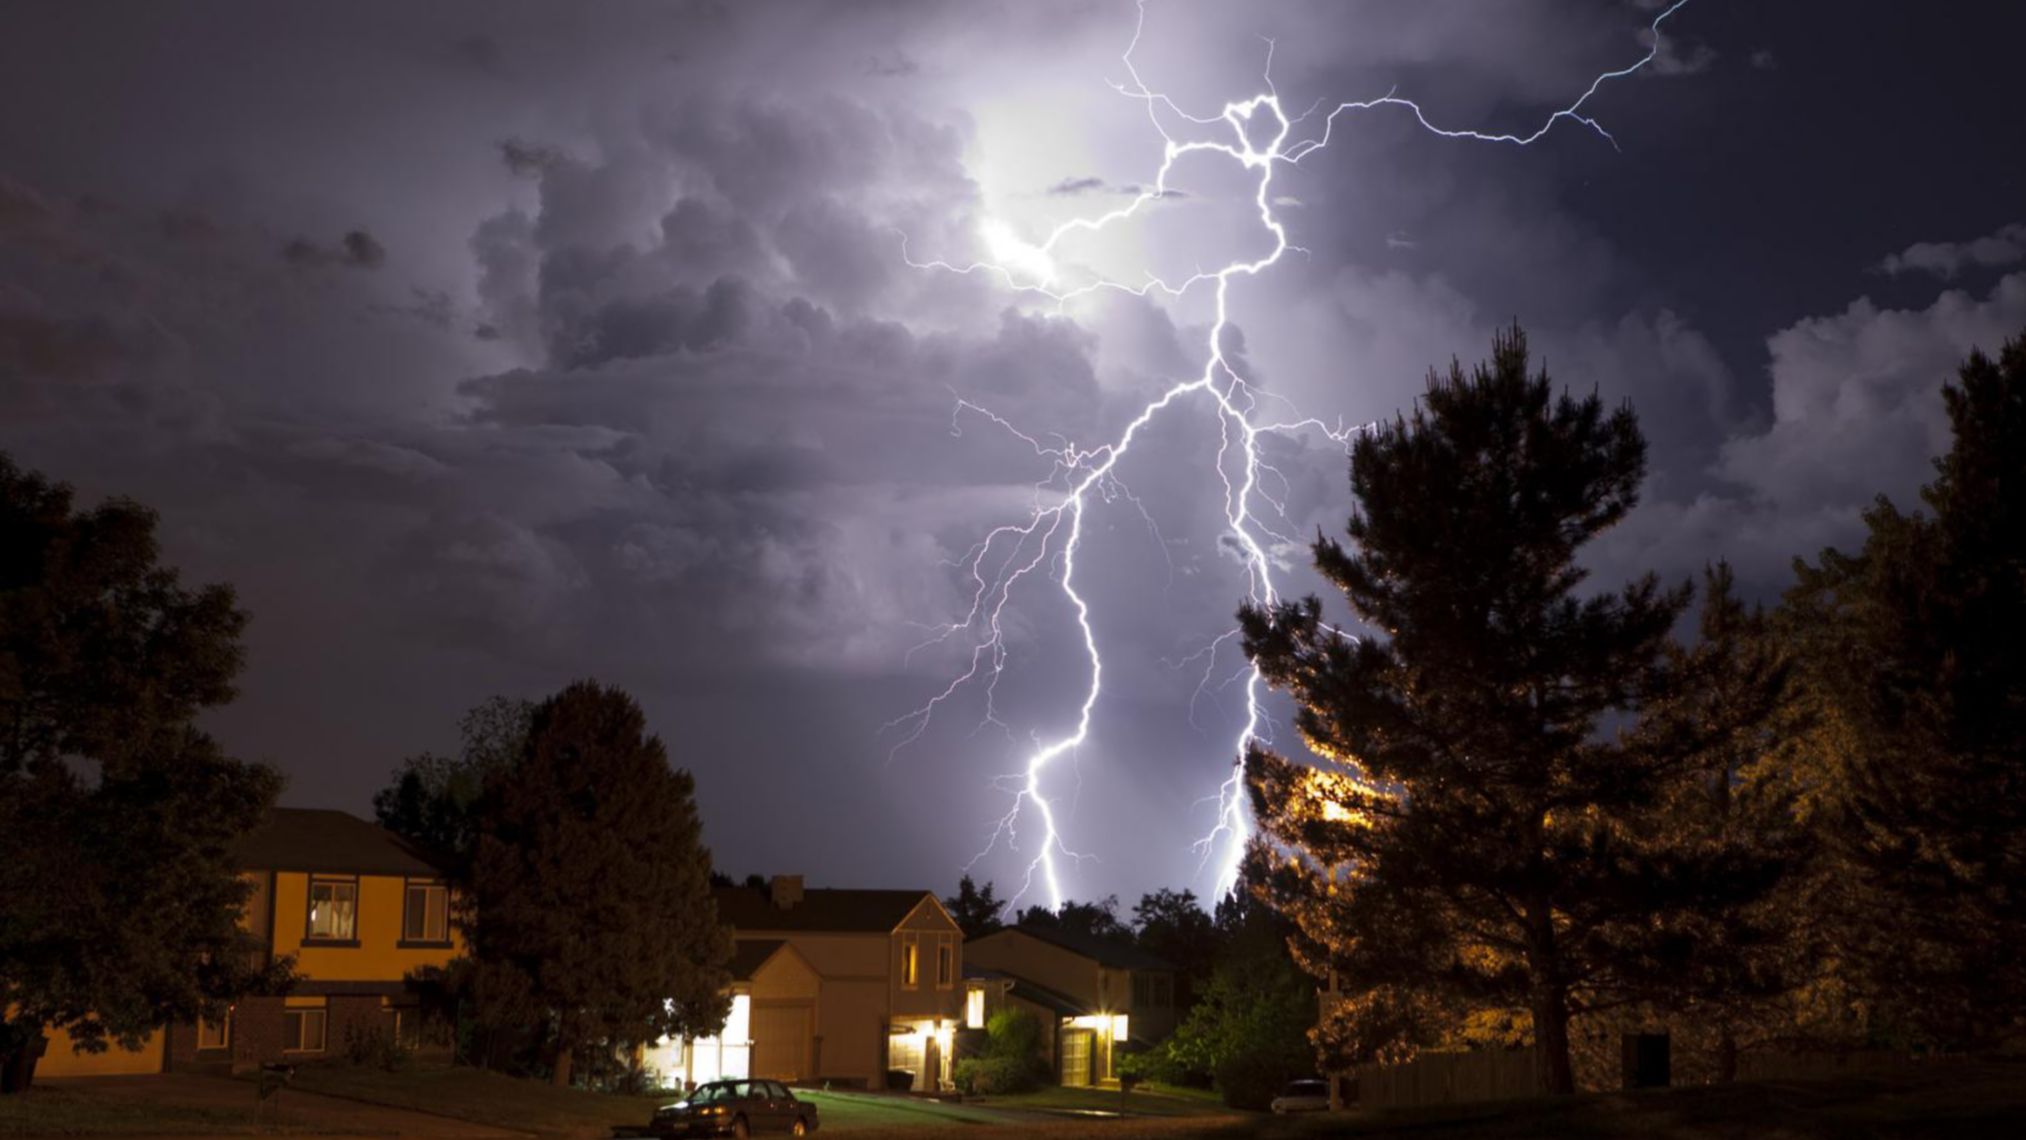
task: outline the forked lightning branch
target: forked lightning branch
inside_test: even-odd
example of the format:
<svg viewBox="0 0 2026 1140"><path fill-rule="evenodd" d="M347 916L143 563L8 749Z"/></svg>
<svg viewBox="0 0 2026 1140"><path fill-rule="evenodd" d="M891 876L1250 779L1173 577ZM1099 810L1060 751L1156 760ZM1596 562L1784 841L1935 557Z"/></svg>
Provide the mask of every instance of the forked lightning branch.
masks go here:
<svg viewBox="0 0 2026 1140"><path fill-rule="evenodd" d="M1206 290L1213 307L1199 372L1175 380L1108 440L1091 446L1046 444L988 408L959 400L954 421L975 418L1028 444L1045 467L1030 514L992 527L957 561L969 595L968 612L939 626L925 644L965 644L968 663L922 706L888 724L899 736L896 751L921 738L944 705L972 687L982 688L986 721L1000 725L995 688L1009 666L1008 609L1030 591L1055 590L1074 616L1087 673L1080 701L1056 726L1030 729L1034 744L1021 770L996 781L1011 800L979 858L1003 844L1028 856L1009 907L1039 888L1052 908L1066 901L1061 864L1080 859L1064 832L1058 805L1043 785L1051 770L1086 744L1104 689L1105 656L1091 616L1102 603L1079 584L1078 569L1090 510L1125 493L1119 476L1143 430L1172 405L1201 400L1216 413L1221 443L1210 466L1229 535L1244 564L1242 597L1259 606L1278 600L1268 544L1288 541L1273 526L1286 520L1276 472L1261 456L1262 435L1314 431L1347 448L1357 429L1298 415L1274 417L1264 411L1277 403L1238 372L1224 350L1233 288L1265 273L1295 246L1275 209L1274 176L1329 145L1341 115L1393 108L1440 137L1528 146L1565 121L1617 143L1586 107L1608 81L1633 75L1658 57L1663 25L1690 1L1675 0L1646 25L1647 50L1630 65L1596 75L1573 102L1550 113L1528 134L1445 128L1430 120L1418 103L1395 92L1289 117L1272 82L1270 43L1263 89L1208 116L1192 114L1145 82L1134 59L1148 16L1141 0L1135 32L1122 57L1127 82L1113 84L1119 94L1143 103L1149 125L1162 141L1162 161L1152 180L1127 204L1104 213L1071 219L1031 243L1000 219L986 218L978 228L986 259L964 262L913 259L903 238L903 257L918 270L994 276L1006 289L1060 306L1101 291L1177 299ZM1268 241L1265 254L1170 280L1149 272L1136 281L1094 276L1072 282L1065 267L1079 240L1128 222L1171 193L1170 180L1178 160L1200 154L1235 163L1249 179L1257 221ZM1232 888L1251 828L1245 805L1241 757L1263 732L1264 679L1248 665L1239 676L1244 702L1242 722L1226 754L1227 774L1215 792L1216 821L1194 846L1202 868L1214 867L1214 896ZM1207 685L1229 632L1200 651Z"/></svg>

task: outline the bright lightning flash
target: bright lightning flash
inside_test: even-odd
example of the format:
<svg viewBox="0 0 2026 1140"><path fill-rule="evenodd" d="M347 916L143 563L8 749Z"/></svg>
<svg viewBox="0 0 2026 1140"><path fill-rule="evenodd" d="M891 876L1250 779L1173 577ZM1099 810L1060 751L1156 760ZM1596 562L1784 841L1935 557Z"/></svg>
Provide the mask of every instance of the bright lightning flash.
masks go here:
<svg viewBox="0 0 2026 1140"><path fill-rule="evenodd" d="M1051 466L1026 520L994 527L957 563L970 578L971 603L962 620L942 625L924 646L969 638L969 665L923 705L887 726L902 733L896 751L924 734L940 706L974 683L984 688L987 723L1000 724L992 698L1009 656L1004 618L1017 586L1031 576L1051 577L1075 615L1090 673L1072 729L1036 743L1021 772L1000 782L1015 798L980 857L1004 839L1012 846L1024 810L1038 818L1041 835L1009 910L1039 884L1054 909L1066 899L1057 860L1080 858L1066 844L1042 779L1053 764L1085 744L1102 690L1104 660L1076 574L1086 518L1092 503L1130 496L1116 474L1143 428L1170 406L1194 397L1209 401L1218 418L1222 440L1213 466L1222 484L1225 520L1246 566L1246 598L1258 606L1278 600L1266 542L1287 540L1272 529L1271 519L1285 516L1272 486L1285 483L1259 453L1261 435L1315 430L1347 448L1357 429L1308 418L1262 418L1261 403L1272 398L1237 373L1224 352L1232 284L1261 275L1292 248L1270 192L1275 172L1327 147L1340 114L1400 107L1427 130L1443 137L1528 146L1565 120L1583 125L1616 146L1616 140L1584 108L1607 81L1633 75L1658 57L1662 25L1689 1L1675 0L1647 25L1648 51L1627 67L1602 73L1575 100L1525 135L1440 128L1414 102L1395 93L1336 106L1312 137L1292 137L1320 106L1290 120L1271 81L1271 41L1268 45L1265 91L1226 105L1214 116L1194 116L1145 84L1133 60L1145 27L1146 2L1139 0L1138 23L1122 60L1130 81L1114 89L1145 104L1149 122L1163 142L1163 160L1150 186L1125 205L1100 215L1063 222L1040 243L1027 243L1004 221L986 220L979 233L989 259L961 265L939 260L918 262L902 253L913 268L998 276L1010 289L1062 305L1101 290L1177 297L1207 287L1215 304L1202 370L1177 382L1143 407L1114 439L1094 447L1045 445L988 409L960 400L952 419L954 432L965 415L980 417L1032 447ZM1235 161L1254 181L1253 206L1271 247L1262 255L1170 282L1151 273L1136 284L1099 277L1065 287L1060 252L1068 243L1131 219L1170 193L1169 178L1178 159L1198 152ZM1242 758L1253 740L1263 740L1262 676L1248 665L1242 672L1245 718L1233 745L1239 759L1218 789L1216 824L1194 846L1206 862L1221 852L1215 882L1217 898L1232 889L1251 828L1243 803ZM1205 685L1232 630L1193 656L1206 658ZM1169 124L1183 131L1228 128L1230 138L1177 138Z"/></svg>

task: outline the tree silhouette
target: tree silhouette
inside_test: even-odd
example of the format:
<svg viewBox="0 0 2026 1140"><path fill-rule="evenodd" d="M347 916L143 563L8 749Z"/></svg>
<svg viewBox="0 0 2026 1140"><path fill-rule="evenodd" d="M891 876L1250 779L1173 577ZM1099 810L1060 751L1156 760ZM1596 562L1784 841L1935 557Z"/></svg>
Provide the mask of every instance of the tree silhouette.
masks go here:
<svg viewBox="0 0 2026 1140"><path fill-rule="evenodd" d="M728 1010L730 934L717 920L691 775L670 767L660 740L646 733L643 713L626 693L585 680L571 685L533 710L522 759L490 773L477 812L468 934L476 972L475 991L495 1024L517 1011L535 1013L554 1031L556 1084L568 1084L575 1050L596 1041L624 1044L716 1032Z"/></svg>
<svg viewBox="0 0 2026 1140"><path fill-rule="evenodd" d="M231 699L245 620L228 586L183 587L175 570L159 564L154 512L123 498L78 511L70 488L21 469L0 454L0 1014L0 1062L50 1024L64 1027L84 1050L104 1049L111 1039L133 1046L162 1023L216 1014L223 1000L282 981L288 970L254 971L253 940L237 924L246 892L230 854L233 841L257 824L281 786L272 769L229 759L195 723L202 713Z"/></svg>
<svg viewBox="0 0 2026 1140"><path fill-rule="evenodd" d="M1921 496L1930 513L1905 514L1883 497L1866 513L1867 539L1855 555L1826 549L1814 566L1801 561L1780 618L1801 652L1803 688L1820 713L1804 776L1822 791L1813 805L1834 852L1836 869L1830 893L1841 956L1880 1022L1873 1029L1950 1046L1987 1045L2026 1011L2026 820L2026 581L2026 335L2008 342L1996 360L1974 351L1943 391L1954 442Z"/></svg>
<svg viewBox="0 0 2026 1140"><path fill-rule="evenodd" d="M1680 843L1652 826L1656 811L1709 741L1697 732L1627 732L1622 720L1684 683L1668 632L1691 598L1688 586L1664 591L1650 574L1617 591L1585 591L1578 551L1632 509L1645 466L1645 445L1629 408L1607 413L1598 398L1554 397L1547 374L1529 375L1525 337L1517 327L1495 339L1490 363L1435 377L1416 411L1358 440L1350 475L1360 510L1347 523L1351 548L1320 537L1314 559L1371 635L1357 638L1327 622L1317 598L1240 612L1247 649L1269 680L1297 698L1297 727L1326 766L1317 770L1258 749L1248 759L1248 778L1263 831L1301 857L1293 863L1256 848L1250 864L1274 902L1297 922L1296 949L1311 972L1338 980L1411 1035L1416 1015L1461 1006L1523 1009L1530 1020L1542 1089L1571 1092L1570 1016L1640 999L1671 983L1680 924L1655 917L1713 912L1764 886L1754 863L1720 842Z"/></svg>

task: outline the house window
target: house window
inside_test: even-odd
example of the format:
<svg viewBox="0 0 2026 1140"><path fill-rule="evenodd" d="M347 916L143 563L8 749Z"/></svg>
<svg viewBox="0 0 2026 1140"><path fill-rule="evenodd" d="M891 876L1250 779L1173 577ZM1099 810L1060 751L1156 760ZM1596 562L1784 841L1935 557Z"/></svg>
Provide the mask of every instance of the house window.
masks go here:
<svg viewBox="0 0 2026 1140"><path fill-rule="evenodd" d="M907 988L913 988L918 985L919 973L919 964L918 941L915 935L904 935L902 945L902 985Z"/></svg>
<svg viewBox="0 0 2026 1140"><path fill-rule="evenodd" d="M965 1024L968 1029L981 1029L985 1027L985 1004L986 996L982 986L974 985L968 991L966 997L966 1011Z"/></svg>
<svg viewBox="0 0 2026 1140"><path fill-rule="evenodd" d="M954 948L948 938L939 938L937 946L937 984L939 988L952 988L954 984Z"/></svg>
<svg viewBox="0 0 2026 1140"><path fill-rule="evenodd" d="M325 1047L327 1012L324 1008L291 1008L284 1011L283 1040L283 1052L323 1052Z"/></svg>
<svg viewBox="0 0 2026 1140"><path fill-rule="evenodd" d="M448 943L448 888L438 883L411 882L406 885L403 930L403 941L421 943Z"/></svg>
<svg viewBox="0 0 2026 1140"><path fill-rule="evenodd" d="M221 1019L215 1022L207 1019L200 1019L197 1025L197 1049L202 1050L216 1050L228 1048L230 1044L231 1010L229 1007Z"/></svg>
<svg viewBox="0 0 2026 1140"><path fill-rule="evenodd" d="M307 940L356 942L357 880L313 880L309 888Z"/></svg>

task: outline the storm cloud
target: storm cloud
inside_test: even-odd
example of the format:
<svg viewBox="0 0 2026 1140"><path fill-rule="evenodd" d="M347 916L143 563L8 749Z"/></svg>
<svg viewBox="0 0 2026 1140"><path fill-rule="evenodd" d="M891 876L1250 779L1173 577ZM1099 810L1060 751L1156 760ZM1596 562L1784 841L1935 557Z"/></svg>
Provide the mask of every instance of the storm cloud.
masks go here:
<svg viewBox="0 0 2026 1140"><path fill-rule="evenodd" d="M948 887L1009 805L992 785L1073 708L1085 668L1061 597L1036 589L1009 612L1010 669L992 697L967 688L905 749L891 727L964 668L969 646L935 636L971 604L963 553L1049 496L1044 446L1106 441L1163 387L1200 369L1210 315L1204 300L1111 295L1063 307L1015 294L993 277L912 267L977 259L987 217L1032 236L1149 184L1162 153L1142 103L1117 94L1133 4L537 4L16 6L0 23L0 102L33 111L0 119L0 448L92 495L130 494L161 510L168 555L195 579L233 581L253 618L242 696L216 723L228 745L290 774L289 802L361 809L402 754L447 747L459 711L494 692L538 696L586 674L631 688L699 786L710 843L732 871L805 871L830 884ZM1889 43L1909 58L1962 46L1885 5L1797 4L1769 13L1692 3L1649 78L1612 88L1596 107L1623 149L1576 129L1524 150L1433 138L1396 114L1347 117L1329 148L1276 176L1276 207L1302 251L1233 295L1233 348L1261 389L1323 419L1360 423L1410 407L1430 368L1474 360L1517 317L1559 383L1633 404L1654 446L1647 504L1597 555L1599 579L1729 557L1768 596L1792 555L1851 540L1873 494L1910 495L1945 436L1938 388L1964 354L2026 326L2018 205L2021 123L1975 97L1976 67L1908 96L1864 81ZM1209 884L1191 848L1231 759L1233 656L1204 656L1244 591L1222 515L1213 418L1184 405L1152 424L1090 522L1083 573L1108 650L1108 699L1061 787L1079 896ZM1644 49L1642 5L1400 3L1148 6L1138 66L1194 115L1260 89L1268 36L1285 105L1408 93L1440 121L1510 130ZM1174 196L1078 258L1179 270L1258 248L1249 184L1208 162L1178 168ZM1289 587L1311 590L1302 543L1349 512L1342 448L1311 432L1272 439ZM1923 169L1972 125L1985 140L1942 194ZM1001 837L974 869L1006 883L1025 862ZM1831 196L1813 179L1833 161L1853 167Z"/></svg>

